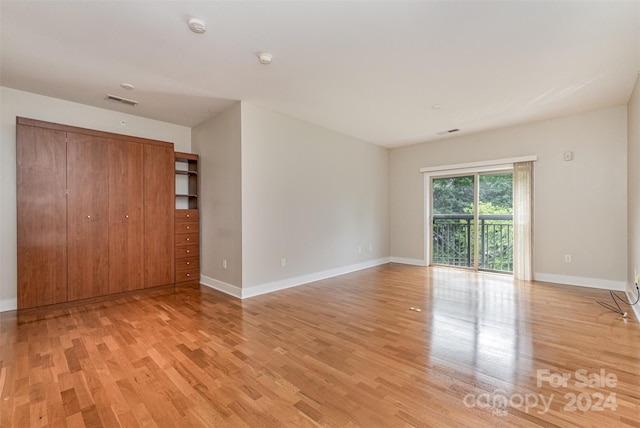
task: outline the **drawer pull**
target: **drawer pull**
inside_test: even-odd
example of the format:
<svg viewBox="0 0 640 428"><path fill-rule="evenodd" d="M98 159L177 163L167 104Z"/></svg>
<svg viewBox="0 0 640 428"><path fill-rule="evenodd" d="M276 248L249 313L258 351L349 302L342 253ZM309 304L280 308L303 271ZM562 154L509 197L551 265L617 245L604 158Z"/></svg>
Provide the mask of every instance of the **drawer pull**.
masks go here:
<svg viewBox="0 0 640 428"><path fill-rule="evenodd" d="M125 215L125 218L128 219L129 217L129 215Z"/></svg>
<svg viewBox="0 0 640 428"><path fill-rule="evenodd" d="M190 274L188 273L185 275L188 277L190 277Z"/></svg>
<svg viewBox="0 0 640 428"><path fill-rule="evenodd" d="M186 214L186 218L190 218L190 214Z"/></svg>
<svg viewBox="0 0 640 428"><path fill-rule="evenodd" d="M186 229L189 230L190 228L190 226L186 226Z"/></svg>
<svg viewBox="0 0 640 428"><path fill-rule="evenodd" d="M89 215L87 215L87 219L91 219L91 216Z"/></svg>
<svg viewBox="0 0 640 428"><path fill-rule="evenodd" d="M186 253L190 253L190 250L186 250Z"/></svg>
<svg viewBox="0 0 640 428"><path fill-rule="evenodd" d="M190 262L186 262L186 265L190 265Z"/></svg>

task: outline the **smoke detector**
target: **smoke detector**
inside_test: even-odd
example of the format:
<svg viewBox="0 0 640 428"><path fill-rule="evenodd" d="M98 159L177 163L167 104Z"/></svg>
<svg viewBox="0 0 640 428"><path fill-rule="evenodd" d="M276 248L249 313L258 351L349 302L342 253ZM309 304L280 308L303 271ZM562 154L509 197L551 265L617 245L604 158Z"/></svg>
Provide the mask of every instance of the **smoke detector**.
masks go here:
<svg viewBox="0 0 640 428"><path fill-rule="evenodd" d="M206 24L201 19L195 18L189 18L188 23L189 29L193 32L197 34L201 34L205 32L206 30Z"/></svg>
<svg viewBox="0 0 640 428"><path fill-rule="evenodd" d="M258 55L259 62L264 65L267 65L271 63L272 59L272 54L267 52L260 52Z"/></svg>

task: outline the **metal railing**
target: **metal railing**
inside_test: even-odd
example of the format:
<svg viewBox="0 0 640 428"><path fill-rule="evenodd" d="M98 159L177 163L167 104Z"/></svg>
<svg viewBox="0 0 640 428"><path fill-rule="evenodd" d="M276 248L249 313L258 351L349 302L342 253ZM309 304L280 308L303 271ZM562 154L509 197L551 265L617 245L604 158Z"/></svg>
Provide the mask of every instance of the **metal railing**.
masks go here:
<svg viewBox="0 0 640 428"><path fill-rule="evenodd" d="M475 242L474 233L475 223L473 214L435 214L432 221L432 260L434 264L441 264L457 266L474 267L474 250ZM513 215L486 215L482 214L478 216L479 235L478 239L479 249L478 255L479 269L511 273L513 269Z"/></svg>

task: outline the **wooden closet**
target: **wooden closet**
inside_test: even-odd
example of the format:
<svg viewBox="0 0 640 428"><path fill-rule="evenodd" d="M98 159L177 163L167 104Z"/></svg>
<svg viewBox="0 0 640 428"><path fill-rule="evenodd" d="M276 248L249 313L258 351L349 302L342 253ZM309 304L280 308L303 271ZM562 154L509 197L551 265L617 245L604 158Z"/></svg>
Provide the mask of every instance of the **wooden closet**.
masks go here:
<svg viewBox="0 0 640 428"><path fill-rule="evenodd" d="M84 129L23 118L17 118L18 309L34 307L94 297L174 283L174 144Z"/></svg>

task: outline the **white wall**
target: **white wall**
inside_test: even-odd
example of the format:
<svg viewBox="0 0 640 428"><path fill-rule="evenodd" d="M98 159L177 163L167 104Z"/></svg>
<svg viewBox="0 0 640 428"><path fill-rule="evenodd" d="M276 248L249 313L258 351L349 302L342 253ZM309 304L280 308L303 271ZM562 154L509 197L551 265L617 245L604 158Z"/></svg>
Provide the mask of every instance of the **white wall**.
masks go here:
<svg viewBox="0 0 640 428"><path fill-rule="evenodd" d="M17 305L16 294L17 273L16 222L16 154L15 150L16 116L24 117L103 131L173 142L177 151L191 152L191 132L190 128L70 102L3 87L0 87L0 161L3 165L0 169L0 200L4 201L0 208L0 224L5 225L0 230L0 311L15 309ZM120 125L122 120L126 121L126 126Z"/></svg>
<svg viewBox="0 0 640 428"><path fill-rule="evenodd" d="M249 295L267 290L292 285L346 269L368 266L388 260L389 252L389 163L388 150L314 125L242 102L242 198L243 294ZM287 267L281 267L281 258L287 258Z"/></svg>
<svg viewBox="0 0 640 428"><path fill-rule="evenodd" d="M626 105L584 114L395 149L390 153L391 177L391 256L420 262L424 260L424 185L420 167L435 166L529 155L538 155L534 173L535 184L534 269L536 279L580 285L623 289L627 276L627 224ZM574 160L570 162L563 161L564 151L574 151ZM572 263L564 263L564 254L572 254Z"/></svg>
<svg viewBox="0 0 640 428"><path fill-rule="evenodd" d="M640 276L640 76L636 82L633 92L627 106L628 112L628 126L627 130L628 138L628 157L627 162L628 177L627 181L628 187L628 227L629 231L628 254L628 267L627 284L632 296L636 295L634 284L634 269Z"/></svg>
<svg viewBox="0 0 640 428"><path fill-rule="evenodd" d="M229 286L242 288L242 245L241 166L241 108L239 103L192 129L192 147L194 152L199 154L199 197L201 244L201 279L203 283L223 289ZM222 260L227 260L227 268L223 269Z"/></svg>

